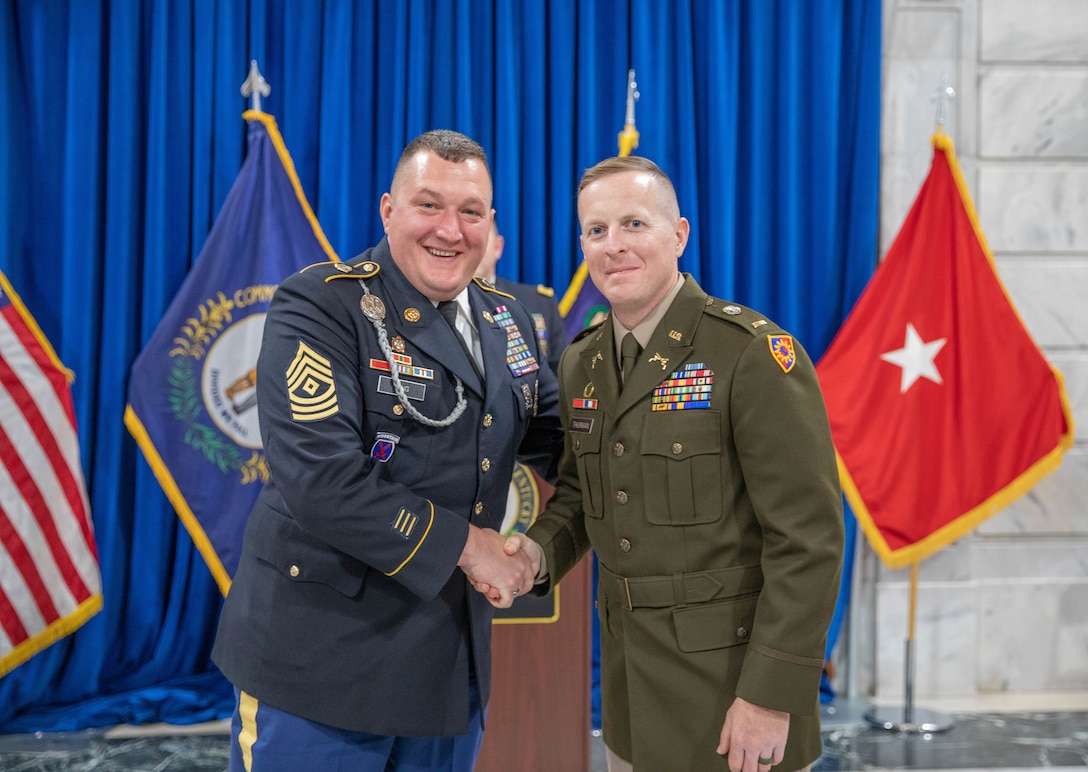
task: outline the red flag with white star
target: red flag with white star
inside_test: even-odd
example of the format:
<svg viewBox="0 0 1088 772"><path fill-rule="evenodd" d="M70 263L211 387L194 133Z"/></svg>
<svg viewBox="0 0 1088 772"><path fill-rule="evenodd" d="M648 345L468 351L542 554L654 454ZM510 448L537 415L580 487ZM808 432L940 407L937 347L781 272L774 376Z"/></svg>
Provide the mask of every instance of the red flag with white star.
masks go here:
<svg viewBox="0 0 1088 772"><path fill-rule="evenodd" d="M872 546L887 566L894 568L915 563L946 546L1013 501L1059 465L1062 453L1073 445L1073 420L1060 373L1046 361L1020 319L999 278L949 139L938 133L930 172L890 250L817 366L838 457L843 488Z"/></svg>

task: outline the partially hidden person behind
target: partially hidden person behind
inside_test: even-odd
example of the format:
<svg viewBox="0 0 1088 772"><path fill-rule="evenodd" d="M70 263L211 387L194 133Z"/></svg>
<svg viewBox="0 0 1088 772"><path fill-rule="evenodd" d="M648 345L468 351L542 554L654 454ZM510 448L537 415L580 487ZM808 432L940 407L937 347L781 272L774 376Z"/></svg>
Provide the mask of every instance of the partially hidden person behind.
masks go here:
<svg viewBox="0 0 1088 772"><path fill-rule="evenodd" d="M477 274L488 280L500 290L516 297L530 312L534 322L534 330L543 354L553 372L557 372L560 356L567 343L567 335L554 288L541 284L534 285L516 282L497 276L497 264L504 252L505 240L497 228L497 217L492 223L489 241L483 257L477 269Z"/></svg>
<svg viewBox="0 0 1088 772"><path fill-rule="evenodd" d="M560 413L567 434L556 492L527 534L509 536L507 550L530 553L538 569L537 594L548 592L592 548L598 556L603 735L610 769L760 772L803 769L821 755L819 688L827 631L836 602L843 552L842 501L830 431L814 367L799 341L758 311L710 296L677 267L690 235L671 181L651 160L617 156L586 170L577 193L581 245L591 278L610 303L611 313L604 323L581 332L565 351L560 366ZM485 581L476 588L494 594Z"/></svg>
<svg viewBox="0 0 1088 772"><path fill-rule="evenodd" d="M532 587L535 569L525 555L505 555L500 528L516 458L553 480L562 440L555 377L543 361L528 312L485 282L471 280L488 240L493 213L491 175L483 148L463 134L439 129L420 135L405 148L379 206L386 237L353 260L313 265L281 282L269 309L256 373L261 432L270 475L248 520L239 566L221 613L212 659L235 687L237 703L232 725L230 770L471 770L478 754L490 685L490 637L494 606L505 607ZM497 588L491 601L471 589L470 578Z"/></svg>

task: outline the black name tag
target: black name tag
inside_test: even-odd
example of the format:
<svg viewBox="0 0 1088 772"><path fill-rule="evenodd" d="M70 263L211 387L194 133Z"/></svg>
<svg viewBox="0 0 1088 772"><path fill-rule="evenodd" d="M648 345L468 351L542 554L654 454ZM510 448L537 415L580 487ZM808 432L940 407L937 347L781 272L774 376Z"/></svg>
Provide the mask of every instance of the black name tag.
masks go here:
<svg viewBox="0 0 1088 772"><path fill-rule="evenodd" d="M569 431L580 433L590 433L595 419L575 416L570 421Z"/></svg>
<svg viewBox="0 0 1088 772"><path fill-rule="evenodd" d="M421 383L407 380L401 378L400 383L404 388L405 392L409 399L420 401L424 400L426 389L426 385ZM396 393L391 376L379 376L377 390L381 393L391 395L396 395Z"/></svg>

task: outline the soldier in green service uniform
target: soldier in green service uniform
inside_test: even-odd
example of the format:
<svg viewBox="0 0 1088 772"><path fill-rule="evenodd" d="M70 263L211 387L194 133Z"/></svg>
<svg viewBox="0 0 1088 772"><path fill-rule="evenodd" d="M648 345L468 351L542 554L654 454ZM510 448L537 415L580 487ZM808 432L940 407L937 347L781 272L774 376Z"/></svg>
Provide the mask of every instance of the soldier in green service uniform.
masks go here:
<svg viewBox="0 0 1088 772"><path fill-rule="evenodd" d="M578 192L581 244L592 279L612 305L608 320L583 332L565 351L560 366L560 411L566 437L557 490L528 534L509 537L506 550L526 550L539 567L535 593L547 593L591 548L597 552L600 571L597 603L601 629L603 733L611 770L726 770L754 772L804 769L821 755L818 695L827 631L836 601L843 551L842 505L834 451L814 366L798 340L755 311L708 296L677 264L690 235L670 180L655 164L641 157L608 158L585 173Z"/></svg>

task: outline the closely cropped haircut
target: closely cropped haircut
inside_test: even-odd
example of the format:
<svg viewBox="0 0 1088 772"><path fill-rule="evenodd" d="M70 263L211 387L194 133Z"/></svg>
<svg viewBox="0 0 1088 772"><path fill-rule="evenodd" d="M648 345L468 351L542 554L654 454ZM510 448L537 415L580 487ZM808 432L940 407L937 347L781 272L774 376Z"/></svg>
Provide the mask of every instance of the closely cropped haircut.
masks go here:
<svg viewBox="0 0 1088 772"><path fill-rule="evenodd" d="M410 142L401 155L394 172L394 178L398 175L402 167L413 157L421 151L431 152L443 160L457 164L471 158L479 160L490 178L490 170L486 153L478 143L466 135L451 130L439 129L423 133Z"/></svg>
<svg viewBox="0 0 1088 772"><path fill-rule="evenodd" d="M579 196L588 185L602 178L613 174L629 172L642 172L651 174L661 182L674 200L677 194L670 178L652 161L646 158L637 156L618 156L605 159L584 172L578 190Z"/></svg>

